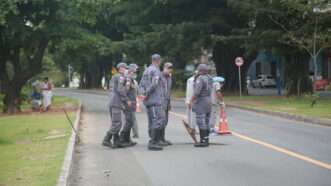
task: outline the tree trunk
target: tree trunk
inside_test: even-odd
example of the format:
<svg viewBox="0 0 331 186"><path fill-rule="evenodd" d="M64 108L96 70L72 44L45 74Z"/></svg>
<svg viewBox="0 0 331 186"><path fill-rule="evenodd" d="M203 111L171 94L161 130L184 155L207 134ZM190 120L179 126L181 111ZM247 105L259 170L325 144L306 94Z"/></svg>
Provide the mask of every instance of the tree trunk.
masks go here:
<svg viewBox="0 0 331 186"><path fill-rule="evenodd" d="M285 71L285 79L287 92L287 96L295 95L296 96L300 96L304 93L312 93L312 82L310 78L309 77L309 66L308 62L309 56L305 55L303 55L299 52L294 52L286 56Z"/></svg>
<svg viewBox="0 0 331 186"><path fill-rule="evenodd" d="M86 72L84 71L83 70L80 74L80 86L78 86L82 89L83 89L87 88L86 79Z"/></svg>
<svg viewBox="0 0 331 186"><path fill-rule="evenodd" d="M297 96L301 96L301 79L300 77L297 81Z"/></svg>
<svg viewBox="0 0 331 186"><path fill-rule="evenodd" d="M2 80L3 85L3 92L5 96L3 100L4 106L3 112L12 114L20 111L20 107L21 103L20 95L22 88L30 78L39 73L40 73L42 65L42 60L49 41L48 39L42 39L37 46L34 51L30 54L25 53L26 57L22 57L22 48L18 47L11 50L6 50L6 58L0 58L1 67L5 67L6 63L10 63L14 66L13 70L14 74L13 77L10 77L8 72L3 68L0 69L0 80Z"/></svg>
<svg viewBox="0 0 331 186"><path fill-rule="evenodd" d="M12 114L14 113L21 112L21 107L20 109L21 101L20 95L23 85L24 87L25 81L23 82L12 82L7 86L5 87L4 92L5 95L3 101L4 105L3 112Z"/></svg>

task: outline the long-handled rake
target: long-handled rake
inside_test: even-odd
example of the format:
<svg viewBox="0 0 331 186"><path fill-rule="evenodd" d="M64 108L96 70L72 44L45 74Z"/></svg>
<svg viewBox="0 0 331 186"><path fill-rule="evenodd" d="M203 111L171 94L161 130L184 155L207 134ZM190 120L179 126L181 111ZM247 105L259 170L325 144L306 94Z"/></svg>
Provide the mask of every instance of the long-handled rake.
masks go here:
<svg viewBox="0 0 331 186"><path fill-rule="evenodd" d="M66 110L65 109L64 107L63 110L67 119L68 120L71 127L75 134L76 134L77 138L77 142L79 143L80 141L80 137L73 124Z"/></svg>

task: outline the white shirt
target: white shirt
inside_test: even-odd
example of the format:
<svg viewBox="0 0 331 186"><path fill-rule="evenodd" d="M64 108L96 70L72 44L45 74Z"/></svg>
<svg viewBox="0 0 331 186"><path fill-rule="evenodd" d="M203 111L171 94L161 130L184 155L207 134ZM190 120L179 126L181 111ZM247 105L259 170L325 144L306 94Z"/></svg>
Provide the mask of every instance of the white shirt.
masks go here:
<svg viewBox="0 0 331 186"><path fill-rule="evenodd" d="M217 92L221 90L221 84L218 82L213 82L212 94L211 95L212 104L219 104L220 102L220 101L216 95Z"/></svg>
<svg viewBox="0 0 331 186"><path fill-rule="evenodd" d="M186 101L185 99L186 104L189 104L192 97L193 97L194 89L194 76L190 77L187 81L186 86Z"/></svg>

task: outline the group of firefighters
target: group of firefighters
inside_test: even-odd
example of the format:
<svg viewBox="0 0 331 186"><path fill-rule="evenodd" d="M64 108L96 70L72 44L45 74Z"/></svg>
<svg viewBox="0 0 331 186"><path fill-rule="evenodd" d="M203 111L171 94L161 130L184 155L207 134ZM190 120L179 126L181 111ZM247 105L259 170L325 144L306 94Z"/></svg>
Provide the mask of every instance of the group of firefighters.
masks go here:
<svg viewBox="0 0 331 186"><path fill-rule="evenodd" d="M171 106L171 92L173 64L168 62L163 65L163 71L160 70L161 62L161 57L158 53L151 56L151 63L149 67L145 69L139 85L136 80L137 76L138 65L134 64L127 65L123 61L116 66L119 73L113 76L110 82L110 104L111 126L104 139L102 145L114 148L132 147L138 144L131 139L131 132L134 127L135 136L137 136L137 123L135 114L136 110L137 100L142 100L147 110L148 122L148 132L150 139L148 145L148 150L162 150L166 146L173 144L165 138L165 130L167 126L169 113ZM224 82L223 77L211 77L208 65L204 64L199 64L193 76L187 80L186 101L188 118L190 126L194 131L197 125L199 131L200 141L194 144L195 147L209 147L209 138L210 132L214 132L215 124L219 109L223 102L222 99L221 88Z"/></svg>

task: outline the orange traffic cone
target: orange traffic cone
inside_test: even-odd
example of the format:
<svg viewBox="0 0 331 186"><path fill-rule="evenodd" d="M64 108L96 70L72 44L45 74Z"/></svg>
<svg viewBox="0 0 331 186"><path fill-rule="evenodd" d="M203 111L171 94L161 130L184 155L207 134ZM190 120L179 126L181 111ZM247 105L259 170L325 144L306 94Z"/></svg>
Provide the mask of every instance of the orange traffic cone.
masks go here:
<svg viewBox="0 0 331 186"><path fill-rule="evenodd" d="M136 112L138 113L142 112L142 110L140 104L140 99L138 98L136 98Z"/></svg>
<svg viewBox="0 0 331 186"><path fill-rule="evenodd" d="M218 134L222 135L231 134L231 131L229 130L227 117L225 112L223 108L221 108L221 113L220 111L221 116L219 126Z"/></svg>

